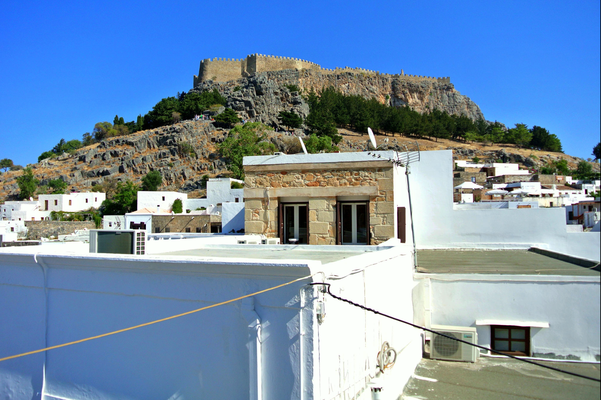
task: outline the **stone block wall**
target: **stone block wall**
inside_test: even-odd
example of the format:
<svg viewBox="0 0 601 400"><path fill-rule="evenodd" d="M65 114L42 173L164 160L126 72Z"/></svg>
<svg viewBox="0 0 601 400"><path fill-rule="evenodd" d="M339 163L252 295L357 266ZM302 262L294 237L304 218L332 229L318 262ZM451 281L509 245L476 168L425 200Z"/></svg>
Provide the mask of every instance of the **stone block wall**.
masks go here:
<svg viewBox="0 0 601 400"><path fill-rule="evenodd" d="M167 233L165 232L178 233L211 233L211 225L221 225L221 215L203 215L181 214L183 215L165 216L152 216L152 233ZM158 227L159 232L155 231ZM189 231L185 230L189 227Z"/></svg>
<svg viewBox="0 0 601 400"><path fill-rule="evenodd" d="M288 70L289 69L318 71L324 75L338 75L347 73L380 76L380 75L409 82L417 82L428 81L444 83L450 83L450 77L434 77L415 75L406 75L403 70L400 74L382 74L378 71L374 71L360 68L352 68L348 67L331 69L323 68L319 65L313 62L296 58L257 54L253 54L241 59L217 58L201 60L198 77L195 75L193 81L193 87L195 87L201 82L209 80L221 82L225 82L239 79L243 77L247 77L255 73L262 72Z"/></svg>
<svg viewBox="0 0 601 400"><path fill-rule="evenodd" d="M279 237L279 206L281 199L292 198L307 198L309 205L309 244L318 245L336 245L336 204L340 199L349 200L356 196L359 202L369 197L370 227L370 244L377 245L395 236L394 216L395 216L393 181L393 171L389 163L379 162L377 167L359 168L351 163L339 164L327 170L323 165L313 167L307 163L303 168L290 170L290 165L279 165L263 170L245 170L245 233L250 234L262 234L268 237Z"/></svg>
<svg viewBox="0 0 601 400"><path fill-rule="evenodd" d="M242 62L246 60L240 60L224 58L216 58L212 59L206 59L201 61L199 69L199 75L194 77L194 87L202 81L208 80L227 81L239 79L242 77L242 73L243 67Z"/></svg>
<svg viewBox="0 0 601 400"><path fill-rule="evenodd" d="M55 221L46 220L42 221L25 221L25 225L28 229L26 239L29 240L39 240L42 238L58 238L58 235L67 235L73 233L77 230L90 229L96 229L95 223L92 221Z"/></svg>

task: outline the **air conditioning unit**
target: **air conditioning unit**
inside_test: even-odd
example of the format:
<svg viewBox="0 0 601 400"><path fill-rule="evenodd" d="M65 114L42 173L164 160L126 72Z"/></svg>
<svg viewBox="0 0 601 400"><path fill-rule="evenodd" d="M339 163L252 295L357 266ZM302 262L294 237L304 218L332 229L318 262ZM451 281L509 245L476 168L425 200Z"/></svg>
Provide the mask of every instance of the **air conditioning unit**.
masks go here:
<svg viewBox="0 0 601 400"><path fill-rule="evenodd" d="M142 255L146 254L145 250L146 246L146 230L90 230L90 236L89 249L90 253L102 253L125 254Z"/></svg>
<svg viewBox="0 0 601 400"><path fill-rule="evenodd" d="M432 333L430 344L430 358L434 359L471 362L476 362L479 355L479 348L442 336L441 334L462 340L470 343L477 344L477 333L476 328L468 327L444 326L433 326L430 328L440 334Z"/></svg>

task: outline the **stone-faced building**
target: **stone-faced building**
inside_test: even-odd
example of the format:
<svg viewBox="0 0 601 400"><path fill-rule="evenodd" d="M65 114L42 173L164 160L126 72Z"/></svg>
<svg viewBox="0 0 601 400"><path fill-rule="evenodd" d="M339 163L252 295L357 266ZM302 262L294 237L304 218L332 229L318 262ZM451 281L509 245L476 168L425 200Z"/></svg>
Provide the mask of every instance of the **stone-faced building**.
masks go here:
<svg viewBox="0 0 601 400"><path fill-rule="evenodd" d="M347 153L280 155L244 157L245 185L245 233L280 238L281 243L324 245L347 244L367 244L376 245L392 238L399 238L403 243L411 241L409 204L404 167L396 166L388 160L396 154L392 151L378 152L380 159L365 152Z"/></svg>

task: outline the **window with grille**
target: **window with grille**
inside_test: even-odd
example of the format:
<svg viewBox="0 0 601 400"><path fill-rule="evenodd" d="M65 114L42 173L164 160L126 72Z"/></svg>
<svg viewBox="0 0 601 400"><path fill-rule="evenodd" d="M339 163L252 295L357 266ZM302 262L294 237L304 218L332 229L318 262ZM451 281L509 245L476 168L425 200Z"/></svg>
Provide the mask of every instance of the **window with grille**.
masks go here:
<svg viewBox="0 0 601 400"><path fill-rule="evenodd" d="M517 355L530 356L530 327L505 326L497 325L491 325L491 346L493 350L513 355Z"/></svg>

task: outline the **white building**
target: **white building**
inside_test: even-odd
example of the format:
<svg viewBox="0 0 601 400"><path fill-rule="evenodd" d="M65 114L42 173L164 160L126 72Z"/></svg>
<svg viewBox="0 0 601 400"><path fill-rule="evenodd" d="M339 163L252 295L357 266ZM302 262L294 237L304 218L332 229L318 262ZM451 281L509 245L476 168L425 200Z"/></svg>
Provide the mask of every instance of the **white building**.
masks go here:
<svg viewBox="0 0 601 400"><path fill-rule="evenodd" d="M42 220L49 219L50 213L49 211L42 210L39 201L29 200L31 201L8 201L0 206L0 216L3 221L21 221Z"/></svg>
<svg viewBox="0 0 601 400"><path fill-rule="evenodd" d="M102 203L106 198L105 193L91 192L85 193L55 194L44 195L40 195L37 201L32 200L26 201L9 201L0 206L0 217L3 220L16 221L37 221L50 219L51 212L73 212L84 211L93 208L99 208Z"/></svg>
<svg viewBox="0 0 601 400"><path fill-rule="evenodd" d="M207 181L207 191L206 198L194 199L188 199L184 204L184 209L192 211L200 209L207 209L212 206L218 206L224 203L244 203L244 189L233 189L231 188L233 181L243 185L245 183L242 181L230 178L212 178Z"/></svg>
<svg viewBox="0 0 601 400"><path fill-rule="evenodd" d="M106 198L106 194L98 192L74 192L76 193L62 194L57 194L39 195L40 210L45 211L54 211L73 212L84 211L93 208L98 209Z"/></svg>
<svg viewBox="0 0 601 400"><path fill-rule="evenodd" d="M13 242L18 240L19 234L26 234L26 229L23 222L15 221L0 221L0 236L2 236L1 241L8 242Z"/></svg>
<svg viewBox="0 0 601 400"><path fill-rule="evenodd" d="M473 168L486 171L487 176L519 175L530 175L530 171L520 169L520 165L516 163L475 163L469 160L455 160L454 162L457 167L462 168Z"/></svg>
<svg viewBox="0 0 601 400"><path fill-rule="evenodd" d="M156 211L165 210L170 213L173 204L176 199L181 200L183 205L187 199L187 193L182 193L170 191L137 191L137 210L147 209Z"/></svg>

